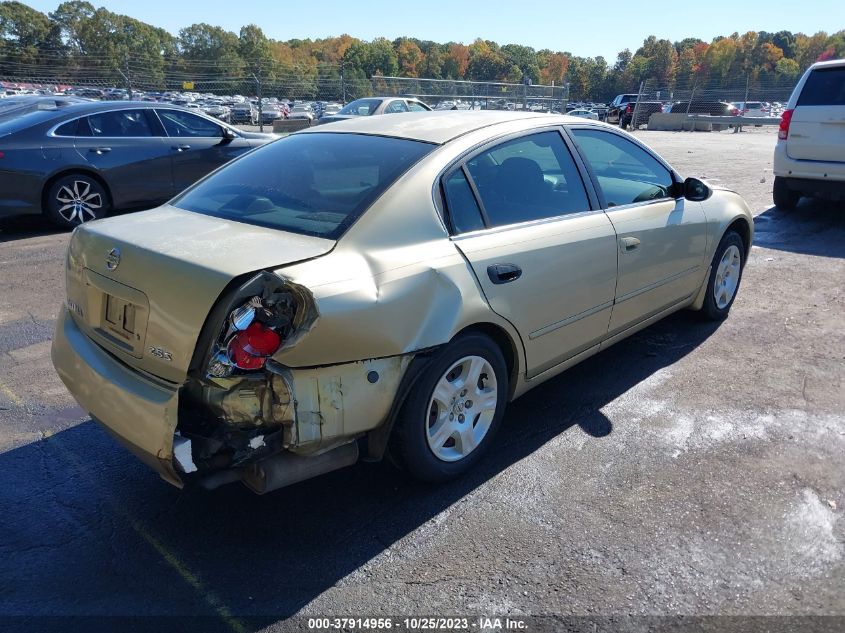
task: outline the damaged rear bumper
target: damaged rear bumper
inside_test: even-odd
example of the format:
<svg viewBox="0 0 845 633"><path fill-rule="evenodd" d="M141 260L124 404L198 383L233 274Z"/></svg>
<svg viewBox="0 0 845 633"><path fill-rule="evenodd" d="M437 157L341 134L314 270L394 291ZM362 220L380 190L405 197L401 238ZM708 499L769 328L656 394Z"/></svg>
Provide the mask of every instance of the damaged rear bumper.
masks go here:
<svg viewBox="0 0 845 633"><path fill-rule="evenodd" d="M103 426L142 461L159 473L163 479L179 487L184 484L173 465L173 440L177 425L178 399L178 386L150 379L127 367L99 347L77 327L67 309L63 308L58 320L51 351L52 360L59 376L81 407Z"/></svg>
<svg viewBox="0 0 845 633"><path fill-rule="evenodd" d="M357 447L348 446L387 420L413 354L312 368L291 369L269 361L265 372L247 377L226 379L223 389L213 383L176 385L160 381L131 369L103 350L78 328L69 312L65 308L59 318L52 348L52 359L58 374L80 405L133 453L171 483L180 487L189 481L241 481L257 492L265 492L357 461Z"/></svg>

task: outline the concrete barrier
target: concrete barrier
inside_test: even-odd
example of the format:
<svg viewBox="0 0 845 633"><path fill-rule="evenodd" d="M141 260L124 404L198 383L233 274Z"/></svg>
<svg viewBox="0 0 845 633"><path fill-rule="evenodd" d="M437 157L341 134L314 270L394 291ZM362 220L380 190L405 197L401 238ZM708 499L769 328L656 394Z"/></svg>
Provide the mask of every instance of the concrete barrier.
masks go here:
<svg viewBox="0 0 845 633"><path fill-rule="evenodd" d="M781 118L773 117L716 116L701 114L671 113L655 113L650 116L647 126L649 130L668 131L720 131L732 127L736 128L742 126L779 125Z"/></svg>
<svg viewBox="0 0 845 633"><path fill-rule="evenodd" d="M290 133L305 129L311 126L311 122L306 119L278 119L273 122L273 133Z"/></svg>

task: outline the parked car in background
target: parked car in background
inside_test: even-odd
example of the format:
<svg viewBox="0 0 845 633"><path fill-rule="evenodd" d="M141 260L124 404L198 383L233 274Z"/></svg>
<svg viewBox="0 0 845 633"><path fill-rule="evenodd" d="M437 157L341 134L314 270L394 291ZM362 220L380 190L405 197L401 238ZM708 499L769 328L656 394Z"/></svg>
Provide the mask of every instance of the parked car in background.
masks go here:
<svg viewBox="0 0 845 633"><path fill-rule="evenodd" d="M353 101L342 108L337 114L324 116L319 119L318 123L322 124L362 116L367 116L396 113L431 111L430 107L417 99L407 98L376 97L372 98L364 98Z"/></svg>
<svg viewBox="0 0 845 633"><path fill-rule="evenodd" d="M253 105L248 102L239 102L232 106L230 113L230 122L234 124L248 124L253 125L258 122L258 115L257 110Z"/></svg>
<svg viewBox="0 0 845 633"><path fill-rule="evenodd" d="M675 113L706 114L712 116L736 116L740 114L740 110L734 105L730 103L717 101L687 101L674 102L669 109L664 111Z"/></svg>
<svg viewBox="0 0 845 633"><path fill-rule="evenodd" d="M766 117L770 115L764 107L763 103L758 101L752 101L750 102L735 102L731 104L738 109L741 116L752 117Z"/></svg>
<svg viewBox="0 0 845 633"><path fill-rule="evenodd" d="M203 112L220 120L229 123L231 122L231 112L229 108L222 104L208 104L200 108Z"/></svg>
<svg viewBox="0 0 845 633"><path fill-rule="evenodd" d="M112 209L148 208L167 200L220 165L252 148L274 139L273 135L242 132L200 113L169 105L144 102L79 102L59 108L31 110L14 117L0 118L0 144L4 152L0 164L0 217L19 214L43 214L58 226L71 227L105 216Z"/></svg>
<svg viewBox="0 0 845 633"><path fill-rule="evenodd" d="M626 129L632 122L635 110L637 114L638 123L646 123L651 114L664 111L662 102L656 101L641 101L637 105L638 94L621 94L616 97L608 107L605 117L607 123L619 125L622 129Z"/></svg>
<svg viewBox="0 0 845 633"><path fill-rule="evenodd" d="M845 59L815 63L807 70L797 84L782 115L774 157L773 171L775 176L773 190L773 201L778 208L793 210L802 196L822 197L841 201L845 199Z"/></svg>
<svg viewBox="0 0 845 633"><path fill-rule="evenodd" d="M159 209L84 225L69 240L66 295L53 339L52 360L61 379L83 408L170 483L215 486L239 480L260 494L365 459L391 458L420 480L440 482L462 475L486 457L509 401L583 360L676 310L691 308L713 321L726 318L736 296L753 236L752 212L738 194L681 176L651 150L626 133L597 122L545 114L475 111L410 113L400 117L365 116L293 134L234 161Z"/></svg>
<svg viewBox="0 0 845 633"><path fill-rule="evenodd" d="M595 112L591 110L587 109L574 109L565 113L570 116L580 117L587 119L595 120L599 120L599 115Z"/></svg>
<svg viewBox="0 0 845 633"><path fill-rule="evenodd" d="M291 119L299 119L306 120L310 123L315 119L315 115L310 105L306 104L297 104L291 109L288 118Z"/></svg>
<svg viewBox="0 0 845 633"><path fill-rule="evenodd" d="M268 123L272 124L276 120L283 118L283 113L281 108L277 105L273 105L267 104L262 107L260 118L261 122L266 124Z"/></svg>

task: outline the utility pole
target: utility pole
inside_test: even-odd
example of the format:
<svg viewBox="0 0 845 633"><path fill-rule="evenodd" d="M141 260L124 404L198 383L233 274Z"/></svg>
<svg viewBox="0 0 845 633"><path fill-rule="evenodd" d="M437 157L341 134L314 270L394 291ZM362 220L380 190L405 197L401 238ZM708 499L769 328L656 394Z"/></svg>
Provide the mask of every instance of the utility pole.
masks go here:
<svg viewBox="0 0 845 633"><path fill-rule="evenodd" d="M264 131L263 127L262 108L262 93L261 70L261 64L259 60L259 64L257 70L257 74L252 72L252 76L256 83L256 88L258 104L258 113L259 125L260 133Z"/></svg>
<svg viewBox="0 0 845 633"><path fill-rule="evenodd" d="M128 52L124 52L124 70L117 69L122 76L125 80L128 93L129 100L133 100L133 92L129 64Z"/></svg>
<svg viewBox="0 0 845 633"><path fill-rule="evenodd" d="M342 103L344 106L346 103L346 96L345 73L345 53L341 60L340 71L340 75Z"/></svg>

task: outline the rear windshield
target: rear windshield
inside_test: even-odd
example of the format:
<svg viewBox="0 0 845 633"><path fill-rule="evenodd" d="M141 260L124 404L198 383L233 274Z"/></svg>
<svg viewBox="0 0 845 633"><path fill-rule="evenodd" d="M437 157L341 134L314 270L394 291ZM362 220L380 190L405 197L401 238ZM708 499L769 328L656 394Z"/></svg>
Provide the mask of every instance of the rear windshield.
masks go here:
<svg viewBox="0 0 845 633"><path fill-rule="evenodd" d="M309 133L292 135L246 154L192 187L172 202L178 208L226 219L308 235L336 239L405 171L434 148L432 144L395 138L339 133Z"/></svg>
<svg viewBox="0 0 845 633"><path fill-rule="evenodd" d="M820 68L812 71L808 78L798 99L797 106L808 106L831 105L841 106L845 104L845 67L834 67L832 68Z"/></svg>

